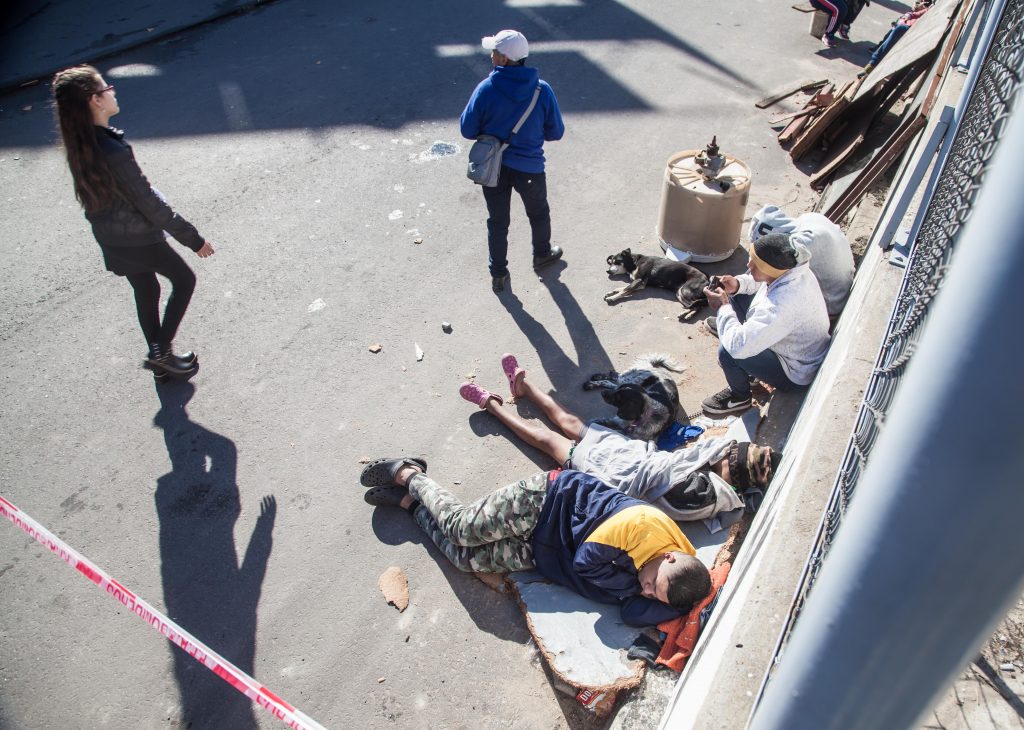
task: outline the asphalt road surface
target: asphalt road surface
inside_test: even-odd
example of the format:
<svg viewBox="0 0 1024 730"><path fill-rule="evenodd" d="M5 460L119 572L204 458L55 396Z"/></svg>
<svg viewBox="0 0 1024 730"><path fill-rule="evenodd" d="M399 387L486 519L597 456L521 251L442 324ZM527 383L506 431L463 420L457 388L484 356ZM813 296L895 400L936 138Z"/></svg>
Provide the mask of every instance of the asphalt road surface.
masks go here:
<svg viewBox="0 0 1024 730"><path fill-rule="evenodd" d="M755 171L748 213L771 201L801 213L812 197L753 102L781 84L809 77L852 78L860 45L829 55L807 33L807 16L779 3L559 1L345 3L283 0L99 62L123 108L112 123L125 129L146 175L218 250L205 261L182 249L200 281L176 345L199 352L202 369L190 385L157 387L140 365L144 349L128 284L105 271L56 144L45 84L0 97L0 297L0 402L4 439L0 463L0 493L292 704L328 727L536 728L597 725L551 687L514 602L447 565L404 514L368 508L357 481L362 458L422 453L434 477L468 499L553 464L538 452L509 441L504 430L457 395L465 379L502 389L501 354L514 351L527 371L587 418L608 414L608 407L579 385L592 373L626 366L640 352L667 351L688 366L681 390L688 410L723 385L711 337L675 319L680 307L666 291L648 291L613 307L606 304L605 256L624 247L651 254L665 162L676 151L703 147L712 137ZM0 727L272 728L278 724L11 525L0 525ZM564 264L533 274L526 217L515 202L510 243L511 288L499 297L489 290L482 194L464 175L467 142L458 135L457 115L490 65L478 39L507 26L521 29L532 42L531 62L554 87L566 121L566 138L546 146L554 240L566 250ZM392 565L405 569L412 603L403 614L384 602L377 577ZM865 46L885 29L892 11L873 3L859 20L854 39Z"/></svg>

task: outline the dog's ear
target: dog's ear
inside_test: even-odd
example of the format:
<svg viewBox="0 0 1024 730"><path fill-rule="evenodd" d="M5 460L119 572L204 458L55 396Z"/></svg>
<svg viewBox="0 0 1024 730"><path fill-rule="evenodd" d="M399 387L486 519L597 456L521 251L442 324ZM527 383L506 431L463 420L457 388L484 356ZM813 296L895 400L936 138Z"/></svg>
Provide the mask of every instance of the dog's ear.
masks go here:
<svg viewBox="0 0 1024 730"><path fill-rule="evenodd" d="M617 389L615 393L615 400L608 399L608 402L617 407L617 416L625 421L631 422L637 420L643 414L645 405L645 394L641 388L632 384L627 384Z"/></svg>
<svg viewBox="0 0 1024 730"><path fill-rule="evenodd" d="M631 250L632 249L628 248L623 251L624 256L625 255L633 255L631 254Z"/></svg>

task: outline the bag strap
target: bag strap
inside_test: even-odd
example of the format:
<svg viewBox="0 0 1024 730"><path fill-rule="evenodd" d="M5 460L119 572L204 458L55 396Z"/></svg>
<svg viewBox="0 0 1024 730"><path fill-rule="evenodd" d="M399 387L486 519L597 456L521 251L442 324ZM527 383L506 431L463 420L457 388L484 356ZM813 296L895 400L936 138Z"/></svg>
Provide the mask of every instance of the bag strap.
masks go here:
<svg viewBox="0 0 1024 730"><path fill-rule="evenodd" d="M521 127L534 109L539 98L541 88L539 84L534 93L531 101L528 107L513 129L506 144L510 144L512 139L518 132Z"/></svg>

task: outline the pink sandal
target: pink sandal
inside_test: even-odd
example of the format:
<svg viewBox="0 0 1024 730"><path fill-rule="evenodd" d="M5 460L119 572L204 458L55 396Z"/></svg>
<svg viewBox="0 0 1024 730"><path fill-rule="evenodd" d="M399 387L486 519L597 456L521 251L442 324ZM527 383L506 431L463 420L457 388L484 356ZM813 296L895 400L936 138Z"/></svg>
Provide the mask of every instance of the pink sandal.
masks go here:
<svg viewBox="0 0 1024 730"><path fill-rule="evenodd" d="M462 398L469 402L479 406L481 409L485 409L489 399L496 399L500 405L503 404L503 400L499 395L492 393L472 382L465 382L460 386L459 391Z"/></svg>
<svg viewBox="0 0 1024 730"><path fill-rule="evenodd" d="M525 377L525 370L519 367L516 357L511 354L507 353L502 356L501 365L509 384L509 388L511 395L515 398L521 396L517 389L517 382L521 377Z"/></svg>

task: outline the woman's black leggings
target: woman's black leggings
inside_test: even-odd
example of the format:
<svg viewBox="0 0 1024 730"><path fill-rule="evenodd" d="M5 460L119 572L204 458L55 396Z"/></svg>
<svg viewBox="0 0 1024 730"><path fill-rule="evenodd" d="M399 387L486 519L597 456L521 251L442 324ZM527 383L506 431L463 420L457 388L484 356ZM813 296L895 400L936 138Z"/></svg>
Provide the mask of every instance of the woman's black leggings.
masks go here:
<svg viewBox="0 0 1024 730"><path fill-rule="evenodd" d="M186 311L195 288L196 280L195 274L177 252L167 247L154 272L148 272L125 275L134 290L139 322L147 343L159 343L164 347L170 346ZM163 276L171 282L172 290L166 306L162 324L159 315L159 306L161 289L156 274Z"/></svg>

